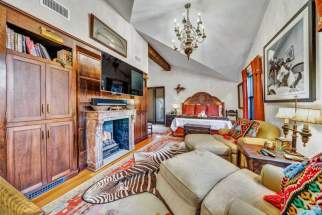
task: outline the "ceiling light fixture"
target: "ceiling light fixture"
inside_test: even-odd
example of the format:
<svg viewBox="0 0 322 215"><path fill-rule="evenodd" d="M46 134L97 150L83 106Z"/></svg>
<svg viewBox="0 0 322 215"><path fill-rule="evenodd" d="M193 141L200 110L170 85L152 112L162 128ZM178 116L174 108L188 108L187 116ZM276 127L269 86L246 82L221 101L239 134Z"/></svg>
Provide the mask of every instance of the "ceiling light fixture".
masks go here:
<svg viewBox="0 0 322 215"><path fill-rule="evenodd" d="M203 23L201 19L201 15L200 13L198 14L197 25L193 26L190 20L189 13L190 7L191 9L191 5L192 4L189 3L185 4L186 14L183 14L182 25L184 26L180 27L179 23L177 23L176 19L174 20L175 24L174 31L178 40L179 40L180 44L180 48L176 47L175 40L172 40L174 50L183 51L187 55L188 59L189 60L193 50L198 48L199 44L203 42L204 41L206 37L205 30Z"/></svg>

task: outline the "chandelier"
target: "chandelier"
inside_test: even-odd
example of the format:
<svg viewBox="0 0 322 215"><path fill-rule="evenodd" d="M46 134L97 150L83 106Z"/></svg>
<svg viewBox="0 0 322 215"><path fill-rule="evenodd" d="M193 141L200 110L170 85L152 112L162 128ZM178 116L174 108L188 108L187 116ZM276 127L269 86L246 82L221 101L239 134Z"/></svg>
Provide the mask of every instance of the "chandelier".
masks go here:
<svg viewBox="0 0 322 215"><path fill-rule="evenodd" d="M185 51L183 52L187 55L188 61L190 58L191 53L192 55L193 50L198 48L199 44L203 42L206 38L205 29L199 12L196 26L193 26L190 20L189 14L189 10L192 4L188 3L186 5L185 3L186 14L183 14L182 25L184 26L180 27L179 23L177 23L176 19L174 20L175 24L174 31L178 40L179 40L180 44L180 48L176 47L175 40L172 40L174 50Z"/></svg>

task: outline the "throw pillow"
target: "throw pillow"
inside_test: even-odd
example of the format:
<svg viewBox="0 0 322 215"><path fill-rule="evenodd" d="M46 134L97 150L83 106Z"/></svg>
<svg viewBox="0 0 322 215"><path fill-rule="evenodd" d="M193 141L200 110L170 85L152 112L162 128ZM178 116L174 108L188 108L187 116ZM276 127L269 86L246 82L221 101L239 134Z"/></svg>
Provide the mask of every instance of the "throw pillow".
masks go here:
<svg viewBox="0 0 322 215"><path fill-rule="evenodd" d="M282 215L290 214L311 215L321 215L322 207L322 153L320 153L307 162L293 164L287 167L284 171L285 176L282 181Z"/></svg>
<svg viewBox="0 0 322 215"><path fill-rule="evenodd" d="M206 113L206 110L207 106L206 105L196 104L195 109L195 115L199 116L199 114L203 112Z"/></svg>
<svg viewBox="0 0 322 215"><path fill-rule="evenodd" d="M235 139L237 139L245 136L248 131L253 123L253 121L246 119L238 119L234 124L233 128L230 130L229 135L230 136Z"/></svg>
<svg viewBox="0 0 322 215"><path fill-rule="evenodd" d="M195 105L193 104L185 104L183 108L183 115L192 116L196 115L195 114Z"/></svg>
<svg viewBox="0 0 322 215"><path fill-rule="evenodd" d="M253 123L247 132L245 136L250 137L256 138L257 137L257 133L258 133L260 127L260 123L256 121L253 121Z"/></svg>
<svg viewBox="0 0 322 215"><path fill-rule="evenodd" d="M268 195L264 196L264 200L270 203L276 207L281 210L281 215L291 215L295 214L304 215L321 215L322 213L322 152L317 155L310 160L306 162L293 164L284 169L284 177L282 181L282 191L273 195Z"/></svg>
<svg viewBox="0 0 322 215"><path fill-rule="evenodd" d="M217 106L213 104L207 104L207 115L211 117L218 117L219 115L219 110L218 106Z"/></svg>

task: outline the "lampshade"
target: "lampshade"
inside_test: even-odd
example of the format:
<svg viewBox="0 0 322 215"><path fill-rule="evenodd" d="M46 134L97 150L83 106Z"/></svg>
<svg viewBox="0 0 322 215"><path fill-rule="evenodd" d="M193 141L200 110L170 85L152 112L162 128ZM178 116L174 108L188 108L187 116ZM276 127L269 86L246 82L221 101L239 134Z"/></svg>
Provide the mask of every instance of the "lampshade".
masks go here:
<svg viewBox="0 0 322 215"><path fill-rule="evenodd" d="M280 107L276 116L276 118L285 119L292 119L295 115L295 109L293 108L289 108L281 107L281 109Z"/></svg>
<svg viewBox="0 0 322 215"><path fill-rule="evenodd" d="M172 104L173 109L178 109L179 107L179 105L177 104Z"/></svg>
<svg viewBox="0 0 322 215"><path fill-rule="evenodd" d="M295 113L295 108L279 108L279 110L276 116L278 118L285 119L289 119L294 121L303 122L309 123L320 124L322 123L321 112L320 110L309 109L305 109L297 108Z"/></svg>

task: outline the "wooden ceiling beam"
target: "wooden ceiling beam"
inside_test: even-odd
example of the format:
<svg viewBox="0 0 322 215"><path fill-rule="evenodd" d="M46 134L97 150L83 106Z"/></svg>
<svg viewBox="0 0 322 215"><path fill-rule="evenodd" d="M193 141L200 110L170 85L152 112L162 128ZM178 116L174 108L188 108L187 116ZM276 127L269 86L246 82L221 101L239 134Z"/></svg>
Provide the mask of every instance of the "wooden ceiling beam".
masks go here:
<svg viewBox="0 0 322 215"><path fill-rule="evenodd" d="M148 48L148 54L149 58L159 65L162 68L166 71L171 71L171 65L156 51L149 43Z"/></svg>

